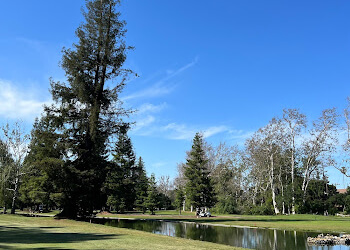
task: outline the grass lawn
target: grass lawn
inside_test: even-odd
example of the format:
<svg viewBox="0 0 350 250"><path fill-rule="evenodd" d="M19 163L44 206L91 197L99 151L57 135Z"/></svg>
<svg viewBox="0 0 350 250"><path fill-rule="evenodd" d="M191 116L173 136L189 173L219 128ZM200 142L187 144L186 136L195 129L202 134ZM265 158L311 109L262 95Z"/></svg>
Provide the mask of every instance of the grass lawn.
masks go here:
<svg viewBox="0 0 350 250"><path fill-rule="evenodd" d="M60 220L48 217L26 217L18 215L2 215L0 217L0 249L97 249L191 249L241 249L223 245L200 241L189 240L180 238L169 237L140 231L112 227L69 220Z"/></svg>
<svg viewBox="0 0 350 250"><path fill-rule="evenodd" d="M311 215L307 214L291 215L267 216L239 215L214 215L214 217L208 218L195 218L194 213L186 212L181 215L178 215L178 212L169 210L167 211L157 211L156 215L152 215L139 213L115 214L100 214L97 216L104 217L131 218L158 219L188 221L202 223L219 224L237 226L247 226L265 228L270 228L286 230L307 231L311 231L328 233L335 232L343 232L350 233L350 217L339 217L333 216Z"/></svg>
<svg viewBox="0 0 350 250"><path fill-rule="evenodd" d="M312 215L303 214L299 215L295 215L265 216L251 216L247 215L239 216L241 215L231 216L221 216L215 220L209 222L214 223L228 225L248 226L264 228L273 228L286 230L299 231L311 231L327 233L338 232L343 232L350 233L350 218L332 216Z"/></svg>

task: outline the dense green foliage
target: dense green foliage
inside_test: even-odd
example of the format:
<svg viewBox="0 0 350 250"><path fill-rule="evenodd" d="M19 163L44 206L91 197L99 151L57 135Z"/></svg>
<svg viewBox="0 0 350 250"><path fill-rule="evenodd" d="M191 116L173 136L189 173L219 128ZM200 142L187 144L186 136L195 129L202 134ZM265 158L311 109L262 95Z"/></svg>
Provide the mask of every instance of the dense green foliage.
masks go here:
<svg viewBox="0 0 350 250"><path fill-rule="evenodd" d="M122 68L126 58L126 53L131 48L126 46L123 39L125 32L125 22L120 19L120 13L116 11L119 0L104 1L92 0L86 3L85 21L76 31L78 42L70 49L63 49L62 66L66 73L67 83L51 81L51 91L54 102L53 106L45 106L45 111L40 119L35 122L32 134L32 140L29 146L29 154L25 160L26 171L21 177L23 181L17 181L15 187L15 193L21 183L21 200L24 205L43 205L47 208L58 206L63 208L62 215L72 217L92 214L93 210L105 206L107 197L110 204L114 194L108 187L110 180L105 176L117 167L118 176L125 175L129 176L135 164L135 157L132 152L124 152L132 149L130 142L125 139L130 145L124 145L124 138L120 137L114 150L115 156L114 161L110 161L112 136L118 133L125 136L128 125L121 119L130 113L121 106L119 95L123 88L128 75L131 71ZM120 204L125 203L126 209L132 209L136 198L133 191L131 196L127 196L125 191L134 188L127 185L134 185L134 179L121 183L125 200L121 199ZM121 162L123 153L130 158L128 163ZM1 171L2 175L6 178L6 168L2 166Z"/></svg>
<svg viewBox="0 0 350 250"><path fill-rule="evenodd" d="M35 121L33 128L29 147L30 151L26 159L27 170L28 174L24 178L21 188L21 201L28 206L37 206L41 204L45 205L45 209L49 210L51 208L60 206L63 193L62 183L64 182L64 176L63 167L64 163L63 156L64 148L62 144L57 143L59 136L47 120L44 119Z"/></svg>
<svg viewBox="0 0 350 250"><path fill-rule="evenodd" d="M144 214L147 209L146 203L148 184L149 186L148 178L147 178L143 160L142 161L142 157L139 157L139 159L135 167L135 192L136 198L134 206L135 208L141 210Z"/></svg>
<svg viewBox="0 0 350 250"><path fill-rule="evenodd" d="M155 210L159 205L159 195L157 189L155 178L154 174L152 174L149 180L148 190L147 191L148 194L145 200L145 205L150 211L153 216Z"/></svg>
<svg viewBox="0 0 350 250"><path fill-rule="evenodd" d="M196 135L193 144L185 163L179 164L179 173L175 183L177 190L184 188L185 198L182 203L184 208L189 209L191 205L195 207L213 207L212 212L221 213L259 214L263 215L305 213L328 214L333 214L347 211L347 200L346 195L338 194L335 186L329 185L325 168L331 164L336 166L336 162L333 156L337 142L337 136L338 116L334 109L323 110L321 117L314 121L307 132L306 116L302 114L297 110L284 110L283 119L274 118L265 126L261 128L248 138L244 148L240 148L220 143L216 148L210 145ZM204 205L202 193L212 194L211 205ZM200 191L202 186L208 188L205 192ZM176 201L176 208L181 207ZM210 182L202 177L207 176ZM302 133L309 133L305 137Z"/></svg>
<svg viewBox="0 0 350 250"><path fill-rule="evenodd" d="M125 22L119 19L120 13L114 11L118 1L100 1L96 0L87 2L87 12L84 13L85 21L76 31L79 42L73 45L74 49L67 49L63 50L62 67L66 73L68 84L51 81L51 92L56 105L46 107L46 116L56 129L60 136L60 142L65 145L63 172L67 181L64 185L63 214L67 216L74 216L78 214L91 214L95 208L102 204L101 189L105 180L108 164L108 151L107 145L109 138L119 130L121 117L127 113L120 105L118 95L123 88L126 75L122 67L126 57L127 48L123 40ZM112 79L119 79L119 83L115 80L112 88L107 88L107 82Z"/></svg>
<svg viewBox="0 0 350 250"><path fill-rule="evenodd" d="M112 210L123 212L126 210L129 211L133 209L136 198L136 193L135 186L137 178L136 171L136 157L132 145L130 138L127 135L128 126L125 125L120 128L118 139L114 149L113 160L110 164L107 174L105 184L104 184L106 192L107 198L107 205L112 208Z"/></svg>
<svg viewBox="0 0 350 250"><path fill-rule="evenodd" d="M55 104L45 107L45 113L33 129L34 139L31 145L31 155L28 160L32 163L33 170L23 190L28 189L23 199L38 203L47 203L59 197L59 204L63 209L62 215L72 217L90 214L105 203L105 196L101 191L106 179L107 171L111 165L108 159L109 151L108 145L110 137L121 129L121 118L129 112L121 107L118 95L123 88L125 80L129 71L122 68L128 48L123 41L125 22L119 19L120 13L116 11L117 1L105 1L93 0L86 3L85 21L77 30L78 43L74 44L72 49L63 49L62 67L65 71L68 83L64 83L51 81L51 92ZM107 83L114 78L112 86Z"/></svg>
<svg viewBox="0 0 350 250"><path fill-rule="evenodd" d="M205 154L204 148L203 137L201 134L197 133L193 140L192 150L190 151L186 162L184 175L185 174L187 181L185 188L186 198L189 204L195 208L212 207L215 203L215 196L213 188L212 181L209 174L210 174L208 167L208 160Z"/></svg>

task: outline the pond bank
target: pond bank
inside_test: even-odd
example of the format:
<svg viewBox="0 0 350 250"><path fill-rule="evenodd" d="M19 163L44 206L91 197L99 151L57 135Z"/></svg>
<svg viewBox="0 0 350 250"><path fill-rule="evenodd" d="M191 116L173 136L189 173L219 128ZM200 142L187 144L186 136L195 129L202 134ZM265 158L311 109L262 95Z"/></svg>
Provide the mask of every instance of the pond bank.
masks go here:
<svg viewBox="0 0 350 250"><path fill-rule="evenodd" d="M169 210L166 211L158 211L156 215L151 215L139 213L114 214L108 213L98 214L97 217L102 217L110 219L137 219L158 220L175 221L199 223L206 225L212 225L226 227L234 227L272 229L309 232L330 233L350 233L350 217L341 217L305 214L290 215L268 216L240 215L216 215L215 217L205 218L197 218L191 213L187 212L179 216L177 211ZM40 213L40 216L46 216L46 213ZM50 213L49 216L54 216L54 213Z"/></svg>
<svg viewBox="0 0 350 250"><path fill-rule="evenodd" d="M135 219L149 219L158 220L175 221L199 223L205 225L211 225L228 227L231 226L235 227L252 228L273 229L293 231L328 233L350 233L350 217L340 217L303 214L294 215L266 216L242 215L220 215L208 218L197 218L188 214L184 215L171 214L171 211L167 211L156 215L132 214L111 214L111 216L101 215L97 217L107 217L110 219L120 218Z"/></svg>

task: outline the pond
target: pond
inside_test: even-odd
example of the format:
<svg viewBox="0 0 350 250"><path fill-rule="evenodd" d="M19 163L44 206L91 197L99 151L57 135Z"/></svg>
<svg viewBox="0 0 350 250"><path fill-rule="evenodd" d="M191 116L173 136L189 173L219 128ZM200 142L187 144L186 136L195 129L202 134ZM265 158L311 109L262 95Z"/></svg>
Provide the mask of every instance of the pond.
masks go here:
<svg viewBox="0 0 350 250"><path fill-rule="evenodd" d="M304 250L350 250L350 246L341 245L329 246L308 246L307 241L307 237L315 237L320 233L312 232L305 232L265 229L234 227L229 227L206 225L194 223L161 221L157 220L140 220L118 219L109 219L95 218L91 222L111 226L138 230L175 237L179 237L196 240L207 241L222 244L246 248L263 250L267 249ZM332 234L338 236L340 234Z"/></svg>

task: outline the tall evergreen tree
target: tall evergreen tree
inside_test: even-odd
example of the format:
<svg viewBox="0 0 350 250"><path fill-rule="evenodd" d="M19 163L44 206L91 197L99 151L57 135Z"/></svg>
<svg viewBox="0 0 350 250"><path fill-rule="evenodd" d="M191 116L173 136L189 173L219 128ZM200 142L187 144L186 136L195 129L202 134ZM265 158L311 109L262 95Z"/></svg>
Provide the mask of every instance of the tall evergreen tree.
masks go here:
<svg viewBox="0 0 350 250"><path fill-rule="evenodd" d="M51 206L59 206L61 205L60 201L62 197L62 190L60 187L62 182L64 182L64 174L62 171L62 167L64 163L62 156L62 152L64 152L63 144L56 142L59 140L60 136L50 124L48 120L43 117L41 118L43 119L35 121L31 134L31 141L29 145L29 153L26 158L27 174L24 178L20 190L22 202L29 205L35 205L44 204L48 208Z"/></svg>
<svg viewBox="0 0 350 250"><path fill-rule="evenodd" d="M148 179L146 175L145 166L144 168L144 163L141 157L139 157L138 161L135 167L135 195L136 193L135 207L140 210L144 213L146 212L147 208L145 205L145 201L147 197Z"/></svg>
<svg viewBox="0 0 350 250"><path fill-rule="evenodd" d="M131 141L127 134L129 127L126 123L125 125L121 126L119 133L118 140L115 146L114 158L112 163L110 165L109 171L108 171L105 184L106 188L107 196L107 205L121 212L125 210L132 210L136 199L136 194L135 190L136 182L136 169L135 162L136 158L133 149Z"/></svg>
<svg viewBox="0 0 350 250"><path fill-rule="evenodd" d="M65 161L63 166L64 180L61 186L63 190L63 207L62 216L72 217L91 214L94 209L102 206L101 189L105 179L108 162L108 155L107 146L110 136L118 131L122 116L127 115L129 111L124 110L118 97L125 84L129 71L122 68L126 58L126 52L131 48L126 46L123 38L125 34L125 21L120 20L120 13L116 11L119 0L91 0L86 2L85 22L75 31L79 41L70 49L63 49L62 67L66 73L68 84L51 81L51 91L55 104L45 108L47 118L61 136L57 143L62 143L66 149L62 156ZM106 85L111 81L110 88Z"/></svg>
<svg viewBox="0 0 350 250"><path fill-rule="evenodd" d="M149 183L147 193L147 197L145 201L145 205L149 210L152 215L156 214L154 212L156 208L157 208L159 204L157 187L156 183L155 176L156 175L152 174L149 180Z"/></svg>
<svg viewBox="0 0 350 250"><path fill-rule="evenodd" d="M187 182L185 187L186 197L190 205L196 208L208 207L209 208L213 206L215 202L215 195L211 178L209 174L208 165L208 160L205 154L203 137L200 133L196 133L193 142L192 148L188 155L185 167L185 177L187 178Z"/></svg>

